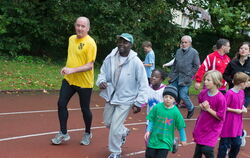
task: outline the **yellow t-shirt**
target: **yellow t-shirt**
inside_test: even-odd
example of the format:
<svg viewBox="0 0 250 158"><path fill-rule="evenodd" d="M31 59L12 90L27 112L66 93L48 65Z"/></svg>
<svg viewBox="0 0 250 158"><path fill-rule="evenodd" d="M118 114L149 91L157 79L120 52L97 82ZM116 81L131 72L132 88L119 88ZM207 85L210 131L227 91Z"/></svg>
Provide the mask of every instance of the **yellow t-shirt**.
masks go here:
<svg viewBox="0 0 250 158"><path fill-rule="evenodd" d="M66 67L72 68L82 66L90 62L94 62L96 58L97 47L95 42L93 38L92 38L88 35L83 38L79 39L78 39L76 35L72 35L69 39L68 54L66 65ZM80 72L67 75L63 76L68 82L70 85L74 85L83 88L93 88L94 82L94 69L84 72Z"/></svg>

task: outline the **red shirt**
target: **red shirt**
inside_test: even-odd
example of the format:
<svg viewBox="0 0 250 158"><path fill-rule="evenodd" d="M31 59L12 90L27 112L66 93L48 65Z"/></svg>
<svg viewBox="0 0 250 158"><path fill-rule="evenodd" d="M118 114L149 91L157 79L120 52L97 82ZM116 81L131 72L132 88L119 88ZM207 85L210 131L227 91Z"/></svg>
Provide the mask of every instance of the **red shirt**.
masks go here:
<svg viewBox="0 0 250 158"><path fill-rule="evenodd" d="M224 55L223 56L218 53L218 51L215 51L207 56L198 70L195 75L195 78L196 82L202 82L203 75L208 71L211 70L216 70L222 73L223 74L227 66L230 61L230 59L226 54ZM226 82L223 78L222 82L223 84L221 88L222 89L226 89Z"/></svg>

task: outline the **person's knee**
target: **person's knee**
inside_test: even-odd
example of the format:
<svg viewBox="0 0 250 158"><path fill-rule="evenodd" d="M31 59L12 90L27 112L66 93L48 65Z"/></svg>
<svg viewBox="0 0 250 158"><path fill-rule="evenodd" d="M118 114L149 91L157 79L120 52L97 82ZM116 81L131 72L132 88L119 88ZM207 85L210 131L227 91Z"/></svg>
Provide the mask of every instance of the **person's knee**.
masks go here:
<svg viewBox="0 0 250 158"><path fill-rule="evenodd" d="M59 100L58 99L58 104L57 102L58 108L59 110L64 109L66 109L67 103L63 102L65 101Z"/></svg>
<svg viewBox="0 0 250 158"><path fill-rule="evenodd" d="M82 107L81 110L83 114L87 115L91 115L92 114L90 108L81 106Z"/></svg>

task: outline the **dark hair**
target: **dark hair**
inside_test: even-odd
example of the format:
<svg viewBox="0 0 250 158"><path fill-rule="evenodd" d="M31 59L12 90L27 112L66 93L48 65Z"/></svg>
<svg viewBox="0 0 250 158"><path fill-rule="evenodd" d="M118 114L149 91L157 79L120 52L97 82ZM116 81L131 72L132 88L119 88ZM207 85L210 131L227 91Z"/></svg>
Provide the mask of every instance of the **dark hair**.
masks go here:
<svg viewBox="0 0 250 158"><path fill-rule="evenodd" d="M161 79L164 81L166 77L166 74L163 70L159 69L154 69L152 72L152 73L156 71L160 72L161 76Z"/></svg>
<svg viewBox="0 0 250 158"><path fill-rule="evenodd" d="M229 44L229 40L227 39L222 39L224 38L220 39L219 39L216 44L217 49L219 49L223 46L225 46L228 42Z"/></svg>
<svg viewBox="0 0 250 158"><path fill-rule="evenodd" d="M250 47L250 43L248 42L244 42L240 45L239 50L240 48L240 47L244 45L248 45L249 49ZM237 59L235 58L239 59L240 57L240 56L239 52L236 52L235 55L234 59Z"/></svg>

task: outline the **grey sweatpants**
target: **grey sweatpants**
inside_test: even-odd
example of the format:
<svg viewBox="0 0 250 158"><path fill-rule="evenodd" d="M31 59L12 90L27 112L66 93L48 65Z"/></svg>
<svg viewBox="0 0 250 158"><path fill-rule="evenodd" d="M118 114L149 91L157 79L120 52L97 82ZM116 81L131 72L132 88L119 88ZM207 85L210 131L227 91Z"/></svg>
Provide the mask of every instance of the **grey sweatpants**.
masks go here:
<svg viewBox="0 0 250 158"><path fill-rule="evenodd" d="M109 103L105 103L104 111L103 115L104 119L104 124L110 129L109 133L109 137L108 141L109 151L112 153L119 154L122 152L121 149L122 141L122 136L126 135L127 128L124 126L124 122L127 117L132 106L122 105L113 105Z"/></svg>

